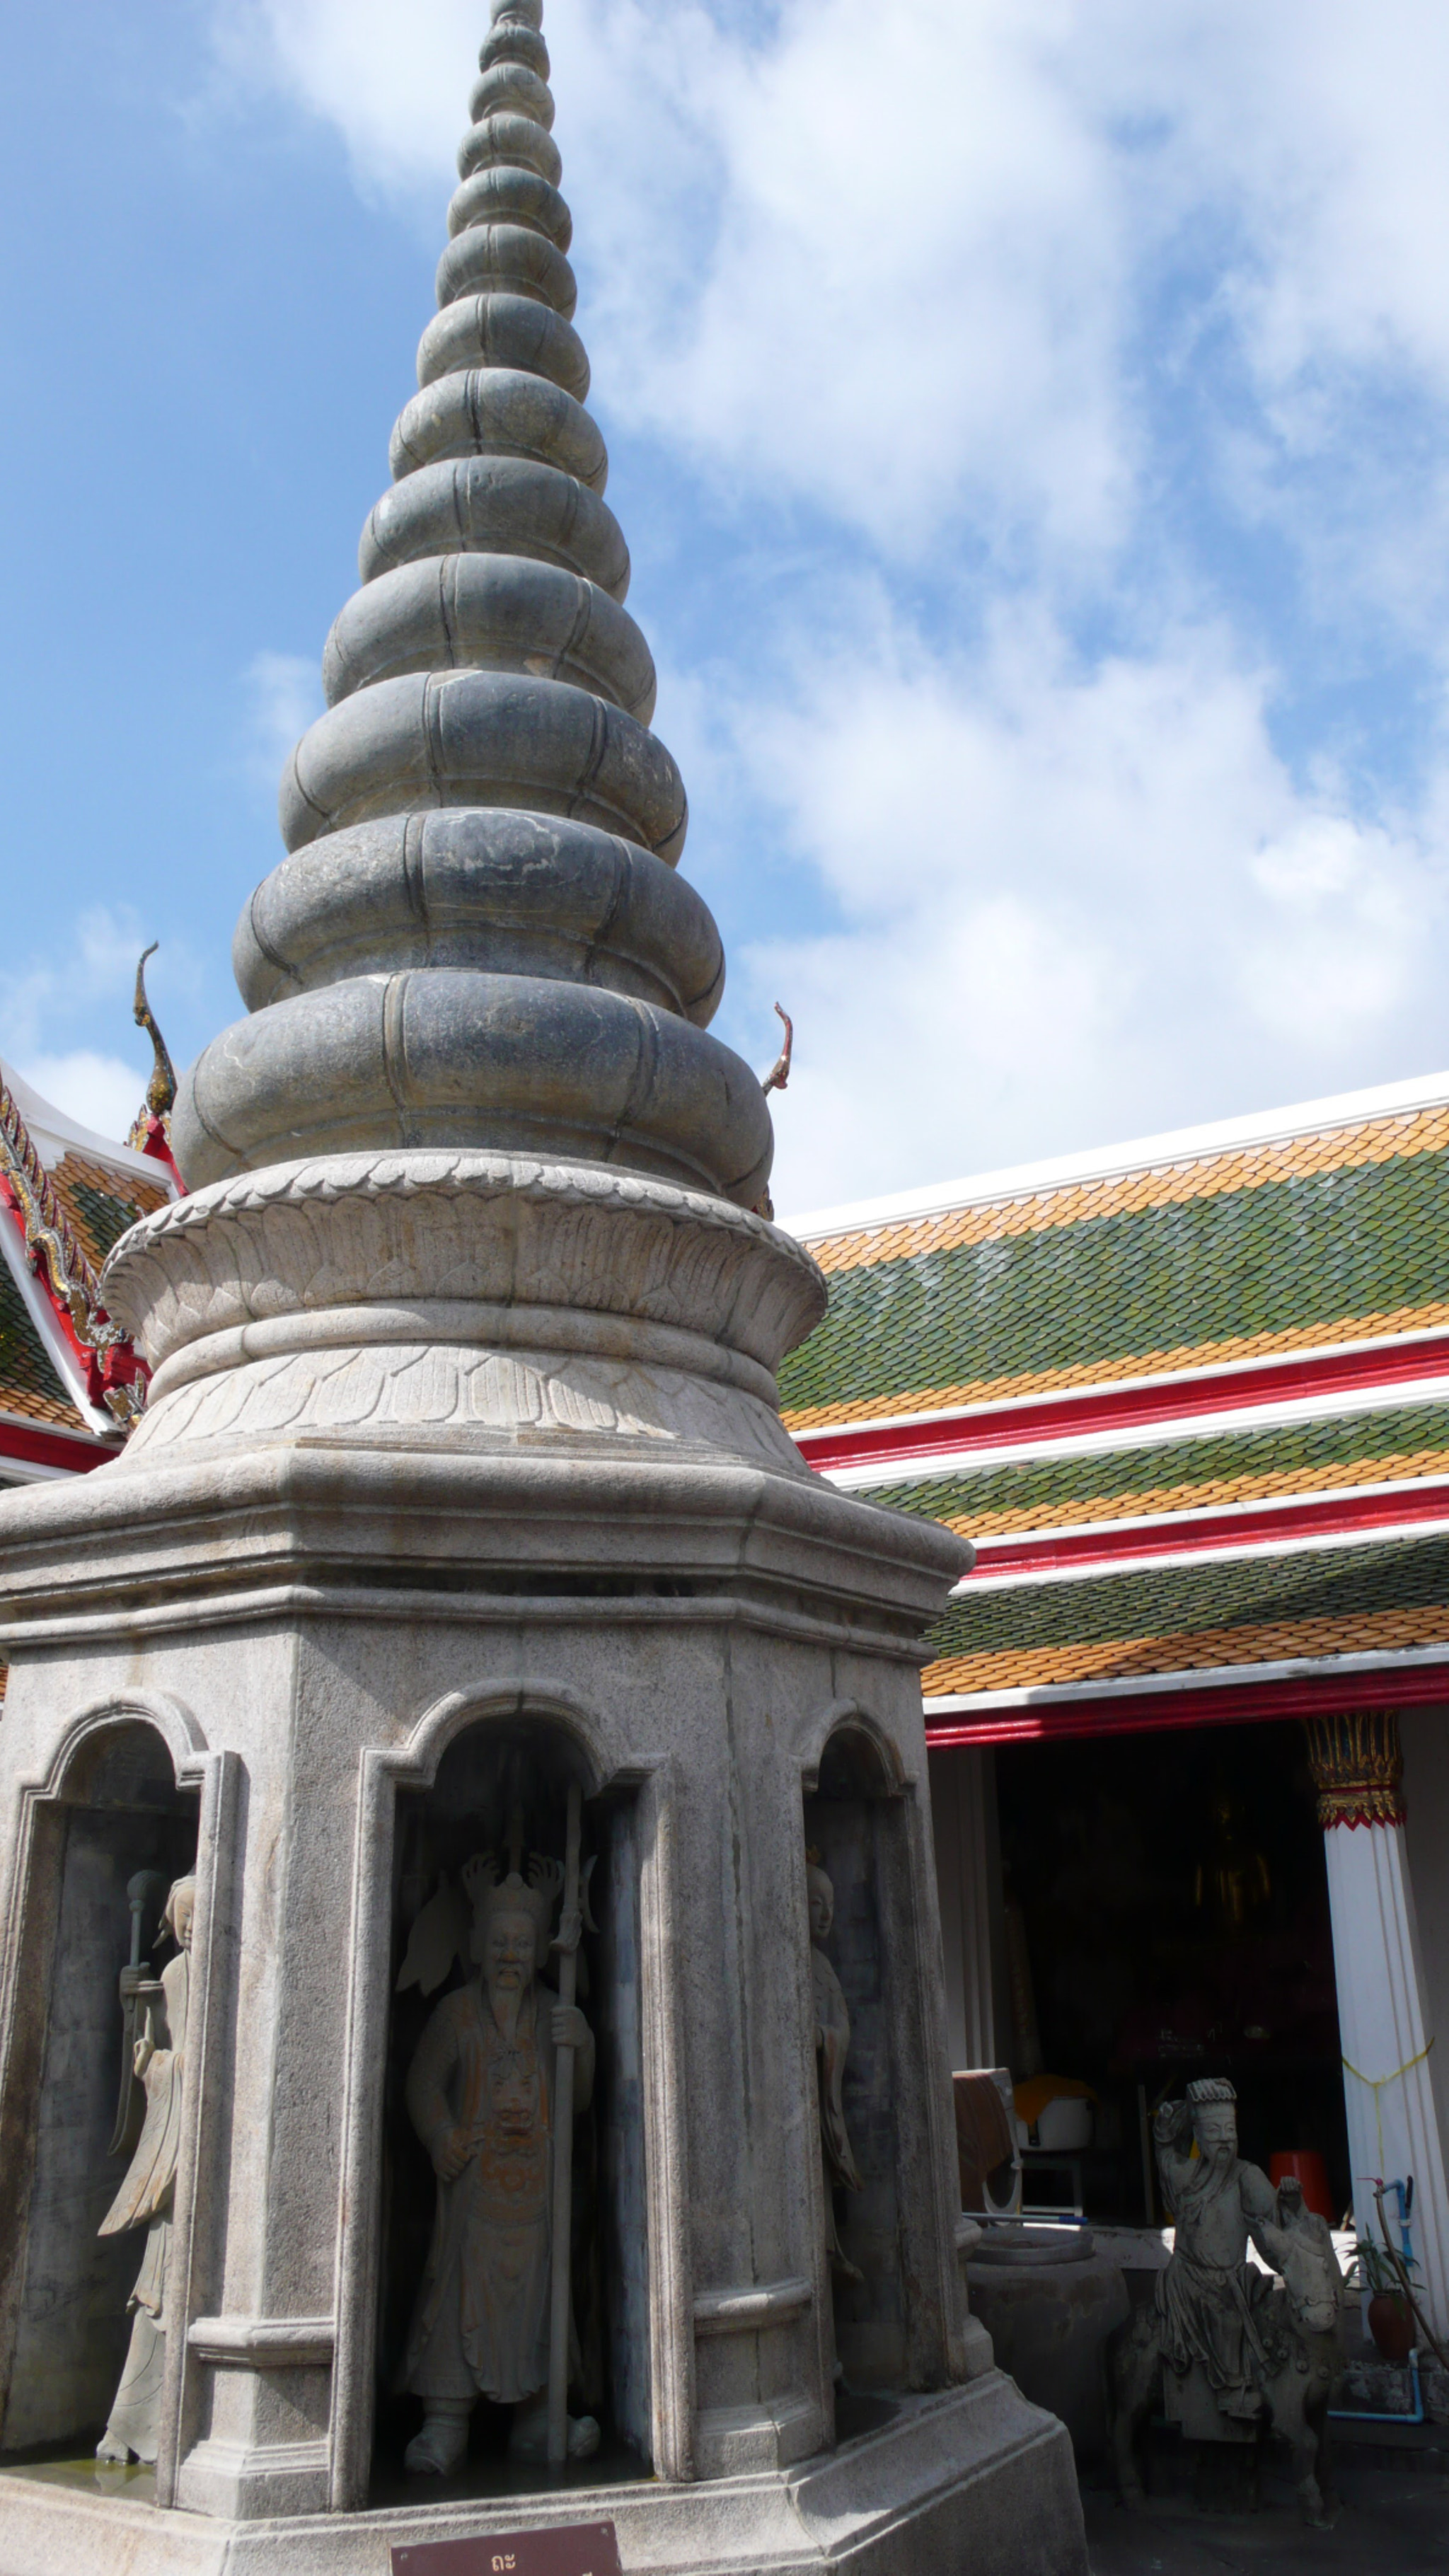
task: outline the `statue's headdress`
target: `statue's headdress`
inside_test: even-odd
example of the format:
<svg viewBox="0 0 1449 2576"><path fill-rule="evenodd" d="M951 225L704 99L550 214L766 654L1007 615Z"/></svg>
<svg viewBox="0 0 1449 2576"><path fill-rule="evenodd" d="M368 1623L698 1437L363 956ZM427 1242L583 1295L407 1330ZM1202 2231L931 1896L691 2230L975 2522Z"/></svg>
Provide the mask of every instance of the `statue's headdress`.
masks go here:
<svg viewBox="0 0 1449 2576"><path fill-rule="evenodd" d="M194 1913L196 1892L196 1882L194 1874L187 1874L173 1883L168 1892L162 1912L161 1920L164 1927L175 1938L179 1939L176 1922L177 1900L184 1896L189 1899Z"/></svg>
<svg viewBox="0 0 1449 2576"><path fill-rule="evenodd" d="M819 1849L813 1844L807 1847L806 1855L807 1869L807 1888L810 1892L821 1891L834 1914L835 1892L833 1883L823 1866Z"/></svg>
<svg viewBox="0 0 1449 2576"><path fill-rule="evenodd" d="M530 1856L527 1882L516 1869L500 1876L493 1853L481 1853L465 1862L459 1876L472 1913L471 1958L482 1961L489 1924L495 1913L506 1912L530 1918L534 1926L535 1968L541 1969L549 1955L551 1918L564 1886L563 1865L538 1853Z"/></svg>
<svg viewBox="0 0 1449 2576"><path fill-rule="evenodd" d="M1186 2087L1187 2101L1193 2109L1214 2105L1236 2105L1237 2097L1233 2085L1224 2078L1200 2078L1191 2080Z"/></svg>

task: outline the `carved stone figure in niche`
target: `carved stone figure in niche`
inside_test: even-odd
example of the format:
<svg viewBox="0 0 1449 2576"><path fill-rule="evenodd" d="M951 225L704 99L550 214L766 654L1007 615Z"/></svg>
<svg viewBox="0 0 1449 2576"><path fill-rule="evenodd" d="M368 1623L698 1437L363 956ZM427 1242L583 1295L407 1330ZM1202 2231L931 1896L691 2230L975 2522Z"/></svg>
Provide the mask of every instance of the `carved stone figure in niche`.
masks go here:
<svg viewBox="0 0 1449 2576"><path fill-rule="evenodd" d="M1196 2365L1210 2387L1218 2416L1254 2422L1260 2419L1267 2360L1255 2313L1271 2286L1266 2275L1246 2261L1250 2237L1268 2260L1264 2226L1278 2221L1276 2194L1261 2170L1238 2159L1235 2090L1219 2078L1189 2083L1186 2102L1163 2104L1154 2118L1154 2143L1163 2189L1175 2218L1175 2251L1158 2279L1156 2301L1170 2373L1168 2414L1184 2421L1192 2401L1187 2385ZM1199 2437L1215 2429L1210 2422L1190 2426ZM1179 2382L1179 2403L1174 2410L1170 2384Z"/></svg>
<svg viewBox="0 0 1449 2576"><path fill-rule="evenodd" d="M460 1872L472 1928L447 1880L416 1920L399 1982L431 1991L463 1950L480 1972L438 2004L418 2045L405 2083L408 2114L432 2161L439 2185L431 2247L404 2354L400 2385L424 2400L424 2424L404 2454L408 2471L446 2476L465 2456L471 2412L480 2396L515 2408L508 2449L515 2459L543 2459L547 2451L555 2125L560 2052L574 2051L573 2114L582 2117L592 2097L595 2045L583 2013L539 1986L553 1910L564 1883L558 1863L532 1856L527 1883L515 1864L500 1880L491 1855L478 1855ZM586 2459L599 2447L599 2425L585 2414L567 2419L567 2456ZM577 1913L562 1923L554 1948L576 1949L582 1923Z"/></svg>
<svg viewBox="0 0 1449 2576"><path fill-rule="evenodd" d="M117 2144L130 2145L137 2111L142 2114L127 2175L98 2233L104 2236L145 2227L145 2251L131 2296L132 2330L126 2361L97 2457L109 2461L156 2460L166 2343L168 2266L183 2095L195 1881L190 1875L172 1885L161 1917L178 1950L155 1981L138 1962L139 1906L133 1897L133 1962L121 1972L121 1995L130 2049L131 2102L124 2095L117 2125Z"/></svg>
<svg viewBox="0 0 1449 2576"><path fill-rule="evenodd" d="M843 2079L850 2046L850 2013L836 1972L822 1945L829 1938L834 1918L834 1887L813 1849L807 1855L807 1883L811 1947L812 1988L822 2156L826 2181L825 2204L827 2250L832 2267L843 2277L859 2281L862 2276L840 2247L833 2201L836 2186L859 2192L863 2187L843 2113Z"/></svg>

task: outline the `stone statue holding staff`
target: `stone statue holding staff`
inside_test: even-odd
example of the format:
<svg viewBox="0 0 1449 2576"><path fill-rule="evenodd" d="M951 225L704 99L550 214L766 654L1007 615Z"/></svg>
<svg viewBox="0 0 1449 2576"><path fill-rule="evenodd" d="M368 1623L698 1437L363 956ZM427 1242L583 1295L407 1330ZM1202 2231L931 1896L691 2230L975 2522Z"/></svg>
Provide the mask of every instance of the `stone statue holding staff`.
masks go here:
<svg viewBox="0 0 1449 2576"><path fill-rule="evenodd" d="M154 1982L136 1963L122 1971L122 1997L132 2041L132 2073L145 2095L144 2117L125 2179L98 2233L104 2236L146 2227L145 2251L129 2303L133 2324L126 2361L97 2457L105 2461L156 2461L167 2330L167 2278L183 2096L195 1889L194 1877L186 1876L171 1885L161 1920L177 1944L177 1953ZM117 2134L128 2127L123 2105Z"/></svg>
<svg viewBox="0 0 1449 2576"><path fill-rule="evenodd" d="M834 2189L839 2186L857 2193L864 2188L845 2121L843 2087L851 2036L849 2010L837 1973L823 1946L834 1924L834 1886L812 1846L807 1853L807 1889L811 1944L811 1964L821 2148L825 2179L825 2217L827 2254L833 2269L844 2278L859 2281L862 2276L840 2245L834 2210Z"/></svg>
<svg viewBox="0 0 1449 2576"><path fill-rule="evenodd" d="M1186 2101L1162 2104L1154 2118L1154 2136L1159 2172L1175 2218L1175 2249L1155 2288L1167 2370L1165 2388L1167 2414L1198 2438L1222 2438L1257 2424L1265 2413L1263 2389L1270 2372L1260 2311L1271 2286L1268 2276L1246 2260L1250 2239L1268 2262L1273 2259L1268 2234L1278 2219L1278 2198L1263 2172L1238 2156L1235 2091L1226 2080L1209 2078L1189 2082Z"/></svg>
<svg viewBox="0 0 1449 2576"><path fill-rule="evenodd" d="M418 2045L405 2083L408 2114L433 2163L438 2187L432 2243L406 2346L400 2385L424 2400L424 2423L404 2454L409 2473L448 2475L466 2453L470 2417L479 2396L515 2408L508 2449L513 2459L542 2460L547 2454L556 2175L562 2114L581 2117L591 2100L595 2049L585 2016L572 2001L556 2001L537 1981L550 1947L549 1925L566 1876L558 1863L534 1855L525 1881L515 1852L508 1874L498 1877L492 1855L476 1855L460 1873L472 1920L466 1946L480 1973L437 2005ZM452 1899L446 1883L416 1922L399 1983L437 1984L452 1961L454 1936L438 1927ZM566 2456L586 2459L599 2447L599 2425L586 2415L565 2420ZM580 1939L578 1905L566 1911L555 1946L571 1957ZM572 2100L560 2070L571 2053Z"/></svg>

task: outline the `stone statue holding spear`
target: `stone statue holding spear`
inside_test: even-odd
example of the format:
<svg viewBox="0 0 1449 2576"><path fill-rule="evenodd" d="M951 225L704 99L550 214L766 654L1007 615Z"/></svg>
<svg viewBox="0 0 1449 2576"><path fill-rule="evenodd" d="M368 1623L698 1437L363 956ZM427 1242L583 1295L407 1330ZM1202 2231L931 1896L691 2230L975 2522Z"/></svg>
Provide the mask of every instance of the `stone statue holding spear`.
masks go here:
<svg viewBox="0 0 1449 2576"><path fill-rule="evenodd" d="M438 2004L419 2042L405 2085L409 2116L432 2161L438 2186L432 2243L404 2354L401 2385L424 2400L424 2423L404 2455L411 2473L449 2475L466 2453L470 2417L479 2396L515 2408L508 2449L514 2459L561 2462L591 2456L601 2437L593 2416L567 2417L566 2396L575 2349L569 2278L573 2124L590 2106L594 2070L594 2037L573 1998L582 1916L579 1861L580 1797L570 1789L566 1864L534 1855L522 1875L522 1817L515 1821L509 1868L501 1877L491 1854L476 1855L459 1874L471 1924L447 1880L416 1920L399 1982L431 1991L462 1951L480 1972ZM561 1959L557 2001L537 1981L551 1946ZM549 1922L561 1897L560 1929L550 1945Z"/></svg>

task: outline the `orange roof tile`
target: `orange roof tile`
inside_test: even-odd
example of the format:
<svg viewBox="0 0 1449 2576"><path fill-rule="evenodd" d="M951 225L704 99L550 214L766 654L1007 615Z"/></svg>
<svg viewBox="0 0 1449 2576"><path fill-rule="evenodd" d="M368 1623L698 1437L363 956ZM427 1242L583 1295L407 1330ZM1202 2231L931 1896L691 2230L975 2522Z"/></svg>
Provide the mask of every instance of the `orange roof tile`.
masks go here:
<svg viewBox="0 0 1449 2576"><path fill-rule="evenodd" d="M1449 1299L1425 1304L1216 1341L1127 1354L1078 1365L852 1399L840 1403L786 1409L782 1416L788 1430L800 1431L995 1402L1066 1389L1109 1384L1121 1380L1207 1369L1246 1359L1441 1328L1449 1322Z"/></svg>
<svg viewBox="0 0 1449 2576"><path fill-rule="evenodd" d="M1068 1183L1014 1197L846 1231L810 1242L812 1256L827 1274L1153 1207L1256 1188L1325 1171L1347 1170L1445 1149L1449 1144L1449 1106L1441 1105L1267 1143L1199 1155L1187 1161L1079 1183Z"/></svg>
<svg viewBox="0 0 1449 2576"><path fill-rule="evenodd" d="M1418 1604L1405 1607L1185 1633L948 1656L928 1664L921 1684L926 1698L1002 1690L1065 1685L1449 1642L1449 1607L1443 1604Z"/></svg>

